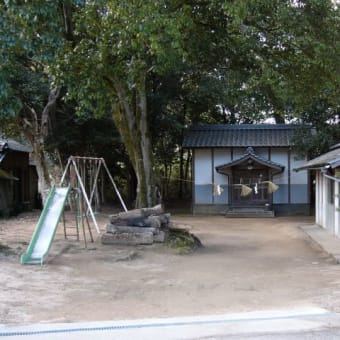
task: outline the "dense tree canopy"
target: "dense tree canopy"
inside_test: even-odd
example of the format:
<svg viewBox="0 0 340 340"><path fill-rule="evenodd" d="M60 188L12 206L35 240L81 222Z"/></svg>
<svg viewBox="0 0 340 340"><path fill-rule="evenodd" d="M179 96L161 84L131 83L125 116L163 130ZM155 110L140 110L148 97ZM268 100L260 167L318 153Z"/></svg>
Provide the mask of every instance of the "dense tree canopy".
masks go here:
<svg viewBox="0 0 340 340"><path fill-rule="evenodd" d="M53 162L45 149L47 135L52 131L59 89L53 86L53 78L49 70L50 65L55 61L55 52L63 47L63 34L64 30L62 10L57 3L41 1L28 2L18 1L0 1L0 78L1 82L0 89L0 116L6 116L8 122L16 124L32 147L33 155L37 168L39 180L39 190L44 200L55 178Z"/></svg>
<svg viewBox="0 0 340 340"><path fill-rule="evenodd" d="M185 55L183 38L181 32L185 32L184 26L188 25L185 7L168 8L163 1L137 1L129 3L111 0L90 2L80 9L75 17L74 39L67 50L56 73L60 79L64 79L68 88L69 96L77 100L80 111L92 110L99 114L110 111L116 126L119 131L136 174L138 181L137 194L137 206L147 206L153 204L153 188L155 184L155 172L149 134L147 98L147 83L149 75L153 72L161 73L169 69L178 67Z"/></svg>
<svg viewBox="0 0 340 340"><path fill-rule="evenodd" d="M184 152L180 148L183 129L193 123L256 123L272 117L277 122L294 121L312 124L316 129L317 134L302 137L306 142L303 150L315 154L326 150L332 142L339 142L339 86L340 44L339 9L332 0L242 0L222 1L212 0L188 2L181 0L138 0L127 2L112 0L83 1L79 0L49 1L36 1L2 0L0 4L0 115L14 118L9 120L25 133L38 155L58 149L62 153L74 152L77 137L66 128L60 129L65 122L77 121L73 113L80 115L91 127L97 116L113 120L128 156L127 167L132 166L137 182L137 205L153 205L154 187L160 176L169 177L174 163L179 162L180 178L187 172ZM53 126L59 128L59 136L53 135ZM46 171L41 171L40 177L46 177Z"/></svg>

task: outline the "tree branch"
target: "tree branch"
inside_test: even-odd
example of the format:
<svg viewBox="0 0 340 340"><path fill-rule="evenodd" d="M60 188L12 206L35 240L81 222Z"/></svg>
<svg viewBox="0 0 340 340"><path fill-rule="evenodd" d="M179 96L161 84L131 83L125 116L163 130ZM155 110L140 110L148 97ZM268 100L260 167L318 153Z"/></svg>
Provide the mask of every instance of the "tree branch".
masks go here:
<svg viewBox="0 0 340 340"><path fill-rule="evenodd" d="M48 101L42 113L40 130L42 134L45 138L48 134L48 128L49 124L48 124L50 113L55 110L56 106L56 101L60 93L60 89L56 89L58 90L50 90L49 95Z"/></svg>

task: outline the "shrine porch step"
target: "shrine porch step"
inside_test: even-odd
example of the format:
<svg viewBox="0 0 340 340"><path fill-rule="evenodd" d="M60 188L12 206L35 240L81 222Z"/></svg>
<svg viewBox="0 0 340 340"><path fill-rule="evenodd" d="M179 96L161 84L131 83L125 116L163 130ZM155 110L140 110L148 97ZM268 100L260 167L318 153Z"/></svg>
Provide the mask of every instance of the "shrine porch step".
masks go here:
<svg viewBox="0 0 340 340"><path fill-rule="evenodd" d="M273 210L264 209L260 208L234 208L229 210L225 212L225 217L232 218L271 218L275 217L275 214Z"/></svg>

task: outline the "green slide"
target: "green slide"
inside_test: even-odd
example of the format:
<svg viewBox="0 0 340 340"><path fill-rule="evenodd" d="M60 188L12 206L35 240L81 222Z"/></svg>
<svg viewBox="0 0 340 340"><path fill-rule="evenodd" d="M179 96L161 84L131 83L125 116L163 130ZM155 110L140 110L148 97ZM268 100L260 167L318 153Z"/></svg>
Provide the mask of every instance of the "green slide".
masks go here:
<svg viewBox="0 0 340 340"><path fill-rule="evenodd" d="M42 265L47 255L54 237L58 224L63 211L70 188L71 187L57 187L53 186L50 192L43 210L30 243L25 253L21 257L21 264L40 264Z"/></svg>

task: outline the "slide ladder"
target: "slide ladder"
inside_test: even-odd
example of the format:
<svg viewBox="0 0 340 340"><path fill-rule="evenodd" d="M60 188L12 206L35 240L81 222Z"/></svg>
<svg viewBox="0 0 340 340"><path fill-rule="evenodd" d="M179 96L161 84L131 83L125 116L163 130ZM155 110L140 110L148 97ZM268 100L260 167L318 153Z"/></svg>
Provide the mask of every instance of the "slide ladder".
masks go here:
<svg viewBox="0 0 340 340"><path fill-rule="evenodd" d="M54 237L58 225L70 190L70 186L66 187L57 187L53 186L50 192L43 210L30 243L25 253L21 257L21 264L40 264L42 265L47 255Z"/></svg>

